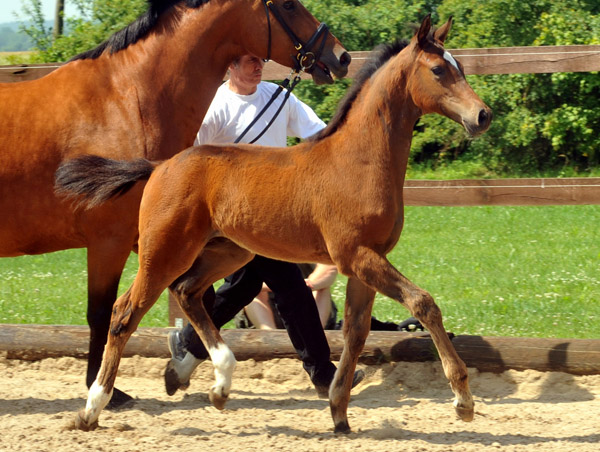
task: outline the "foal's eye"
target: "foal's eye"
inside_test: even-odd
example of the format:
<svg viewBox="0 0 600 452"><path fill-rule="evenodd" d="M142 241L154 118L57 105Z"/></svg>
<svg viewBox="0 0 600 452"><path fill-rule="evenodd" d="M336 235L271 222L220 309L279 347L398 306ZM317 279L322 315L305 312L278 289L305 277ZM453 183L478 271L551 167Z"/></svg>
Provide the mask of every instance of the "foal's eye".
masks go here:
<svg viewBox="0 0 600 452"><path fill-rule="evenodd" d="M435 76L441 76L444 72L444 68L440 66L436 66L431 69L431 70Z"/></svg>
<svg viewBox="0 0 600 452"><path fill-rule="evenodd" d="M283 8L287 10L292 10L294 7L294 3L292 0L288 0L283 2Z"/></svg>

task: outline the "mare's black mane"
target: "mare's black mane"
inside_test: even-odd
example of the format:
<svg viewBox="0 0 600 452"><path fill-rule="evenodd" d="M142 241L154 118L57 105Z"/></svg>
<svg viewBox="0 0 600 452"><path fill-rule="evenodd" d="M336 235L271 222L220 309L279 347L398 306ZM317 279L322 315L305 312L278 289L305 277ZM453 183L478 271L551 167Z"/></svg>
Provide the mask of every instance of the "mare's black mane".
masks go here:
<svg viewBox="0 0 600 452"><path fill-rule="evenodd" d="M208 2L210 0L147 0L148 6L148 10L144 13L136 20L126 27L115 33L97 47L73 57L70 61L88 59L97 59L105 50L109 49L111 54L124 49L133 44L148 34L156 25L161 14L170 8L180 3L184 3L189 8L196 8Z"/></svg>
<svg viewBox="0 0 600 452"><path fill-rule="evenodd" d="M373 49L374 57L364 64L356 76L353 83L350 87L345 95L340 102L336 112L326 127L308 139L312 141L318 141L331 135L338 130L345 120L353 104L366 81L382 66L391 58L396 55L407 46L409 42L405 40L396 40L395 42L387 44L382 44Z"/></svg>

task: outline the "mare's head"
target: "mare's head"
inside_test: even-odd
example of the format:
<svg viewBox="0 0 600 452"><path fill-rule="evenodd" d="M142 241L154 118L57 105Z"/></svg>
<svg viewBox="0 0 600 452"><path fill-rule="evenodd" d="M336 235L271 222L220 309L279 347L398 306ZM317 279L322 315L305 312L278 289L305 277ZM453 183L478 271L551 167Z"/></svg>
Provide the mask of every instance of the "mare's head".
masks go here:
<svg viewBox="0 0 600 452"><path fill-rule="evenodd" d="M422 114L437 113L446 116L463 125L468 133L475 136L485 132L489 127L492 117L491 109L485 104L473 90L466 80L462 65L444 48L444 42L450 30L452 22L451 18L437 30L432 30L430 16L427 16L405 50L411 52L412 65L407 85L407 89L415 105L420 109Z"/></svg>
<svg viewBox="0 0 600 452"><path fill-rule="evenodd" d="M254 0L255 4L253 11L262 14L259 26L253 27L253 33L247 40L254 40L259 51L250 52L267 59L271 58L282 65L300 68L311 74L315 84L328 84L333 83L332 74L340 78L347 74L351 57L341 44L329 31L325 23L321 24L298 0ZM257 23L253 19L250 23Z"/></svg>
<svg viewBox="0 0 600 452"><path fill-rule="evenodd" d="M228 34L225 42L236 46L238 56L246 54L253 54L265 59L272 59L285 66L305 69L317 84L333 83L332 74L340 78L346 76L351 57L338 40L330 33L325 24L321 24L298 0L240 0L236 1L214 0L147 0L148 10L132 23L114 34L97 47L73 57L72 60L95 59L107 52L111 54L121 51L142 40L153 32L178 36L183 43L193 40L195 36L185 35L183 31L179 34L182 12L198 13L197 19L202 25L202 30L216 22L215 15L211 12L205 12L205 7L214 6L211 11L217 11L220 7L223 17L230 18L225 30ZM219 43L214 43L205 37L205 47L214 50Z"/></svg>

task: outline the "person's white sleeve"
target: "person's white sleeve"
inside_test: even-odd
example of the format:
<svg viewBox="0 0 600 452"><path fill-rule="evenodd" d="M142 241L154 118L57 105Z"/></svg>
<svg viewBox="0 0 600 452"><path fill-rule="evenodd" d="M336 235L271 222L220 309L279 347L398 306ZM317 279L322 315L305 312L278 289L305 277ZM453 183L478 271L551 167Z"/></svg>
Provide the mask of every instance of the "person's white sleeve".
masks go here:
<svg viewBox="0 0 600 452"><path fill-rule="evenodd" d="M196 136L194 143L195 146L198 145L213 143L218 130L218 122L214 113L209 111L205 117L201 126Z"/></svg>
<svg viewBox="0 0 600 452"><path fill-rule="evenodd" d="M287 135L304 139L313 135L325 127L326 124L322 121L310 107L301 101L294 95L292 94L289 99L289 114L287 130Z"/></svg>

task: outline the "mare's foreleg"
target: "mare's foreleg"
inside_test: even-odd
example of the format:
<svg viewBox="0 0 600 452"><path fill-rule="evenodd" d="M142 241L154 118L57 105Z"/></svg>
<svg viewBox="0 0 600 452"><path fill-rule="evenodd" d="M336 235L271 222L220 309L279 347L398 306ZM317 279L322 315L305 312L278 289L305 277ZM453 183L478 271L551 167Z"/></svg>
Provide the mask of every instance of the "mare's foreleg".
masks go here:
<svg viewBox="0 0 600 452"><path fill-rule="evenodd" d="M232 376L236 363L234 355L224 342L210 317L202 300L202 295L212 283L232 273L249 261L254 256L248 251L241 248L228 240L218 239L208 243L201 255L187 272L170 285L170 290L174 295L207 349L214 367L215 375L215 382L209 391L209 398L214 406L219 409L223 409L229 396L232 382ZM191 374L199 362L189 351L180 367L176 370L174 362L170 361L167 366L165 377L167 385L171 378L181 381L189 381Z"/></svg>
<svg viewBox="0 0 600 452"><path fill-rule="evenodd" d="M344 346L339 365L330 388L330 406L335 428L335 432L348 433L350 429L347 418L347 412L354 373L357 363L370 329L370 322L373 303L376 292L354 278L349 278L347 286L343 328L344 338Z"/></svg>
<svg viewBox="0 0 600 452"><path fill-rule="evenodd" d="M474 405L472 396L469 388L467 368L455 350L442 323L442 313L430 294L413 283L392 266L386 258L369 249L364 249L355 256L350 264L352 273L363 282L384 295L401 303L427 328L438 351L445 374L456 397L454 405L457 414L463 421L472 421L474 414Z"/></svg>

